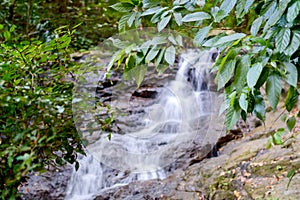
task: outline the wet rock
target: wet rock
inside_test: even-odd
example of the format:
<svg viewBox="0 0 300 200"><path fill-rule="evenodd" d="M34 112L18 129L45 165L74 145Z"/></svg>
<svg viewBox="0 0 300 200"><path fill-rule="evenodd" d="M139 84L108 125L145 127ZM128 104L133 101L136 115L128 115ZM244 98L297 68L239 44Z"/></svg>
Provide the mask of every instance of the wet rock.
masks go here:
<svg viewBox="0 0 300 200"><path fill-rule="evenodd" d="M63 200L66 194L66 190L68 182L71 176L72 170L72 166L68 165L64 167L56 168L49 167L48 171L44 173L37 173L33 172L26 175L26 182L22 183L19 188L19 192L22 193L22 199L27 200L32 200L30 199L39 200Z"/></svg>

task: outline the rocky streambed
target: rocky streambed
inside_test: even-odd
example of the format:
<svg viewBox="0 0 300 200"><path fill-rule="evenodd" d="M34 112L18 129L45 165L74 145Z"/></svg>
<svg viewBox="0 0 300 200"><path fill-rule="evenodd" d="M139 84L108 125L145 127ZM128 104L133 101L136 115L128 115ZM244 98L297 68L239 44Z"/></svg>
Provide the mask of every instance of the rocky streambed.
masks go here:
<svg viewBox="0 0 300 200"><path fill-rule="evenodd" d="M299 199L300 195L300 175L296 173L288 187L289 178L287 178L288 171L292 169L299 169L300 165L300 139L299 135L282 146L275 146L270 149L265 148L270 131L283 126L277 118L282 112L268 113L266 125L255 128L247 134L239 133L229 133L229 137L234 136L238 138L227 143L219 149L219 154L217 157L205 158L203 160L192 163L185 169L176 171L175 173L164 180L153 180L133 183L114 189L106 191L96 197L97 200L108 199L183 199L189 200L210 199L218 200L239 199ZM222 141L226 141L225 136Z"/></svg>
<svg viewBox="0 0 300 200"><path fill-rule="evenodd" d="M134 181L126 185L110 188L103 190L92 198L97 200L108 199L126 199L130 200L151 199L184 199L188 200L197 199L212 199L216 200L227 199L300 199L300 175L296 172L288 188L289 179L286 174L292 169L298 170L300 167L300 138L296 130L295 137L289 140L282 146L275 146L270 149L265 148L270 133L280 127L286 126L280 121L281 109L267 113L267 121L264 125L254 118L250 117L247 123L240 122L236 128L226 135L221 133L219 138L212 138L218 141L215 146L210 145L202 146L201 147L196 145L191 148L187 148L181 160L176 161L180 163L176 170L163 180ZM20 187L20 192L23 194L22 199L64 199L67 189L67 185L72 173L72 166L67 166L63 168L56 169L50 168L48 172L42 174L36 173L29 174L27 182ZM117 121L116 125L111 129L117 131L133 128L136 124L136 120L142 115L140 104L145 105L150 103L159 92L163 86L165 82L174 76L174 72L171 71L162 77L158 78L152 74L148 74L144 84L132 94L130 102L132 103L130 109L124 110L132 116L129 120L121 117ZM104 82L98 89L103 97L110 98L113 90L111 83L117 82L121 80L119 76L114 76L112 81ZM212 120L211 123L215 130L222 130L223 125L222 121Z"/></svg>

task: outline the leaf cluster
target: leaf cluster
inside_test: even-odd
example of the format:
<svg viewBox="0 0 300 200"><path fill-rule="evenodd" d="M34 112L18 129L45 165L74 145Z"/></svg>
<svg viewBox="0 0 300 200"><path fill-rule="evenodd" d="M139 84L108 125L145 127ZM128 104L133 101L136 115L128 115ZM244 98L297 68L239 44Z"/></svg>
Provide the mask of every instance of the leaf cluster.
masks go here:
<svg viewBox="0 0 300 200"><path fill-rule="evenodd" d="M38 171L45 169L45 166L54 165L62 165L67 162L72 163L76 162L77 155L76 152L83 153L81 141L79 136L76 131L73 121L71 106L72 101L71 97L73 86L72 82L67 79L78 66L70 61L70 52L69 47L71 40L71 32L62 27L56 30L58 37L48 42L43 42L34 39L26 40L17 37L13 37L14 27L6 28L0 24L0 36L4 41L0 43L0 123L0 199L15 199L17 196L17 188L27 173L33 170Z"/></svg>
<svg viewBox="0 0 300 200"><path fill-rule="evenodd" d="M264 0L255 1L251 0L189 1L184 0L166 1L146 0L138 1L124 0L111 6L115 10L126 13L119 22L119 30L123 31L131 27L142 27L151 23L156 26L158 32L162 32L167 27L194 38L194 45L198 47L217 48L220 53L212 70L217 72L216 81L219 90L223 89L225 98L220 113L226 111L226 129L230 130L242 116L245 121L248 113L252 113L264 122L268 103L272 109L276 109L282 94L283 87L289 87L285 102L285 109L290 112L296 104L298 98L299 62L300 29L299 18L300 2L296 0L282 0L278 1ZM125 49L121 47L119 53L112 59L111 66L116 62L125 59L124 75L130 71L136 71L133 76L127 76L131 78L141 76L138 72L145 73L140 67L140 63L147 64L152 61L158 67L162 57L167 64L173 65L176 51L180 45L174 43L164 52L163 48L158 48L152 38L145 42L147 51L140 53L126 53ZM165 37L163 41L167 42L169 38ZM142 80L138 78L138 86Z"/></svg>

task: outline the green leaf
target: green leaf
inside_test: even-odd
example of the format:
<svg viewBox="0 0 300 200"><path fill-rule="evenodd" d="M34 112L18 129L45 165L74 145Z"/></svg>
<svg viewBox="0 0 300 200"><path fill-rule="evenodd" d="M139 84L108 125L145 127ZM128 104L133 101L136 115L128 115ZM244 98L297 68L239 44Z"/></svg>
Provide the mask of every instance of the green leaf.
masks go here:
<svg viewBox="0 0 300 200"><path fill-rule="evenodd" d="M223 36L217 35L219 36L214 36L208 40L204 42L205 43L201 46L208 47L214 47L216 42Z"/></svg>
<svg viewBox="0 0 300 200"><path fill-rule="evenodd" d="M284 28L279 31L279 32L276 36L275 40L276 48L279 52L283 52L287 47L289 45L291 32L290 29L286 28Z"/></svg>
<svg viewBox="0 0 300 200"><path fill-rule="evenodd" d="M260 18L256 18L253 22L251 28L251 30L250 31L253 36L256 36L259 30L263 20L263 17L258 17Z"/></svg>
<svg viewBox="0 0 300 200"><path fill-rule="evenodd" d="M175 61L176 50L174 46L171 46L167 48L165 52L164 57L165 60L168 64L173 65Z"/></svg>
<svg viewBox="0 0 300 200"><path fill-rule="evenodd" d="M201 45L201 44L207 35L211 28L211 26L208 26L201 28L197 33L195 36L194 41L196 44L197 45Z"/></svg>
<svg viewBox="0 0 300 200"><path fill-rule="evenodd" d="M293 22L295 18L299 15L300 9L300 1L296 1L293 5L288 8L287 15L286 17L288 22Z"/></svg>
<svg viewBox="0 0 300 200"><path fill-rule="evenodd" d="M161 16L163 12L164 11L168 9L168 7L162 7L164 8L160 8L152 17L150 21L152 22L150 23L157 23L161 18Z"/></svg>
<svg viewBox="0 0 300 200"><path fill-rule="evenodd" d="M141 12L137 12L135 19L135 28L138 28L141 23Z"/></svg>
<svg viewBox="0 0 300 200"><path fill-rule="evenodd" d="M264 148L269 149L272 147L272 136L270 136L267 141L266 146L266 147Z"/></svg>
<svg viewBox="0 0 300 200"><path fill-rule="evenodd" d="M180 26L182 25L182 14L180 13L175 12L173 13L175 21L179 27Z"/></svg>
<svg viewBox="0 0 300 200"><path fill-rule="evenodd" d="M261 120L264 121L265 119L265 112L266 114L265 108L265 104L262 96L261 95L258 95L254 96L254 107L253 111L256 116Z"/></svg>
<svg viewBox="0 0 300 200"><path fill-rule="evenodd" d="M222 19L226 17L227 15L225 12L225 11L219 9L217 13L214 15L213 14L214 18L214 22L219 23L220 23Z"/></svg>
<svg viewBox="0 0 300 200"><path fill-rule="evenodd" d="M15 25L12 25L9 30L9 32L14 32L14 31L16 27Z"/></svg>
<svg viewBox="0 0 300 200"><path fill-rule="evenodd" d="M235 58L234 60L231 60L227 61L221 69L219 69L216 79L217 79L218 86L218 90L224 87L226 83L230 80L235 69L236 62Z"/></svg>
<svg viewBox="0 0 300 200"><path fill-rule="evenodd" d="M222 37L219 39L218 40L214 45L216 46L226 43L238 40L246 36L246 34L242 33L234 33L234 34L227 36Z"/></svg>
<svg viewBox="0 0 300 200"><path fill-rule="evenodd" d="M247 0L244 8L245 13L247 13L251 7L252 5L255 1L256 0Z"/></svg>
<svg viewBox="0 0 300 200"><path fill-rule="evenodd" d="M237 1L238 0L224 0L221 5L220 8L220 10L224 11L225 15L227 16L231 11L234 7Z"/></svg>
<svg viewBox="0 0 300 200"><path fill-rule="evenodd" d="M263 67L261 63L257 63L253 65L249 70L247 74L247 83L250 88L253 89L257 82L261 74Z"/></svg>
<svg viewBox="0 0 300 200"><path fill-rule="evenodd" d="M248 109L248 106L247 95L244 93L242 93L239 99L239 104L242 110L244 110L246 113Z"/></svg>
<svg viewBox="0 0 300 200"><path fill-rule="evenodd" d="M264 15L262 15L265 19L269 19L274 12L277 4L276 1L272 1L267 7L264 8L266 9L262 9L262 14ZM268 4L263 4L266 5Z"/></svg>
<svg viewBox="0 0 300 200"><path fill-rule="evenodd" d="M295 173L295 169L290 170L287 174L288 179L289 178L293 177Z"/></svg>
<svg viewBox="0 0 300 200"><path fill-rule="evenodd" d="M224 112L224 111L228 109L230 105L230 99L228 98L226 98L222 103L220 107L219 114L220 117Z"/></svg>
<svg viewBox="0 0 300 200"><path fill-rule="evenodd" d="M131 27L135 19L136 14L134 11L129 18L127 22L128 26Z"/></svg>
<svg viewBox="0 0 300 200"><path fill-rule="evenodd" d="M282 86L281 82L281 78L279 74L275 72L271 74L270 75L267 80L266 85L266 94L268 98L270 104L273 109L276 109L276 107L279 101L281 93Z"/></svg>
<svg viewBox="0 0 300 200"><path fill-rule="evenodd" d="M173 45L177 45L177 44L176 40L172 34L168 37L168 39Z"/></svg>
<svg viewBox="0 0 300 200"><path fill-rule="evenodd" d="M203 20L208 19L212 18L211 17L208 13L204 12L194 12L196 13L191 13L186 15L186 16L183 17L182 22L190 22Z"/></svg>
<svg viewBox="0 0 300 200"><path fill-rule="evenodd" d="M236 91L241 92L244 87L246 83L247 77L247 73L250 67L251 63L250 56L248 55L243 55L239 62L238 63L235 71L234 78L233 86L236 88Z"/></svg>
<svg viewBox="0 0 300 200"><path fill-rule="evenodd" d="M285 101L285 106L287 110L288 111L290 112L293 108L295 105L298 99L299 94L296 88L295 88L291 86L288 91Z"/></svg>
<svg viewBox="0 0 300 200"><path fill-rule="evenodd" d="M111 6L110 7L117 11L122 12L128 12L132 11L135 6L129 3L125 3L119 2L121 3L117 3Z"/></svg>
<svg viewBox="0 0 300 200"><path fill-rule="evenodd" d="M294 168L290 170L287 174L287 178L289 178L288 185L287 183L287 188L289 188L289 186L293 177L294 177L295 173L295 169Z"/></svg>
<svg viewBox="0 0 300 200"><path fill-rule="evenodd" d="M275 145L279 145L283 144L282 136L287 133L283 130L285 129L278 129L272 137L273 141L273 142Z"/></svg>
<svg viewBox="0 0 300 200"><path fill-rule="evenodd" d="M63 113L65 109L63 106L56 106L58 114L59 113Z"/></svg>
<svg viewBox="0 0 300 200"><path fill-rule="evenodd" d="M291 117L287 120L286 124L290 132L292 131L296 124L296 118L293 116Z"/></svg>
<svg viewBox="0 0 300 200"><path fill-rule="evenodd" d="M154 7L144 11L141 16L145 16L154 14L155 13L161 9L161 7L159 6L155 6L157 7Z"/></svg>
<svg viewBox="0 0 300 200"><path fill-rule="evenodd" d="M235 109L234 107L230 106L226 113L226 117L225 122L226 130L228 131L234 127L238 121L240 117L240 114L241 110L239 109Z"/></svg>
<svg viewBox="0 0 300 200"><path fill-rule="evenodd" d="M11 36L11 33L9 31L5 31L3 34L6 41L10 40Z"/></svg>
<svg viewBox="0 0 300 200"><path fill-rule="evenodd" d="M124 71L124 75L123 73L124 80L130 80L134 78L137 85L139 87L141 84L147 71L147 65L140 64L138 65L133 65L125 70ZM130 66L130 64L127 65ZM131 62L130 60L129 62Z"/></svg>
<svg viewBox="0 0 300 200"><path fill-rule="evenodd" d="M159 48L157 46L153 46L155 47L152 47L150 51L148 53L145 59L145 62L148 63L154 59L159 52Z"/></svg>
<svg viewBox="0 0 300 200"><path fill-rule="evenodd" d="M183 47L183 37L181 35L177 35L176 38L176 40L179 46Z"/></svg>
<svg viewBox="0 0 300 200"><path fill-rule="evenodd" d="M269 68L267 67L263 67L263 69L256 84L255 83L255 88L258 89L262 87L262 86L266 81L269 75Z"/></svg>
<svg viewBox="0 0 300 200"><path fill-rule="evenodd" d="M119 60L125 53L124 50L120 50L116 52L115 52L110 61L110 62L107 67L107 71L110 71L112 68L115 62Z"/></svg>
<svg viewBox="0 0 300 200"><path fill-rule="evenodd" d="M130 17L131 17L131 13L124 15L120 18L120 19L118 23L118 27L119 31L125 31L126 25L127 24Z"/></svg>
<svg viewBox="0 0 300 200"><path fill-rule="evenodd" d="M167 16L162 18L160 22L158 23L157 27L159 32L163 30L168 24L171 18L171 15L169 15Z"/></svg>
<svg viewBox="0 0 300 200"><path fill-rule="evenodd" d="M235 107L237 104L237 98L236 100L237 93L238 92L234 91L229 95L230 101L230 106Z"/></svg>
<svg viewBox="0 0 300 200"><path fill-rule="evenodd" d="M2 24L0 24L0 29L1 31L4 27L4 25Z"/></svg>
<svg viewBox="0 0 300 200"><path fill-rule="evenodd" d="M138 65L138 67L136 67L138 72L138 73L135 74L135 81L138 87L140 86L142 82L147 71L147 65Z"/></svg>
<svg viewBox="0 0 300 200"><path fill-rule="evenodd" d="M292 37L290 44L286 49L284 52L285 54L290 56L297 51L300 45L300 31L292 31L293 36Z"/></svg>
<svg viewBox="0 0 300 200"><path fill-rule="evenodd" d="M286 68L287 73L286 76L286 82L292 86L297 87L298 76L298 72L296 66L294 64L286 62L284 62L284 64Z"/></svg>
<svg viewBox="0 0 300 200"><path fill-rule="evenodd" d="M167 43L167 39L166 36L155 36L150 42L149 40L149 44L152 45L158 45Z"/></svg>
<svg viewBox="0 0 300 200"><path fill-rule="evenodd" d="M160 1L158 0L142 0L143 6L143 8L148 8L156 6L160 4Z"/></svg>
<svg viewBox="0 0 300 200"><path fill-rule="evenodd" d="M166 48L165 47L161 49L159 54L156 59L155 62L156 67L158 67L158 66L161 62L165 52ZM160 72L159 70L158 72Z"/></svg>
<svg viewBox="0 0 300 200"><path fill-rule="evenodd" d="M265 25L263 32L266 32L271 26L275 25L282 16L284 13L286 9L286 8L291 0L283 0L279 1L279 4L277 8L272 12L270 17Z"/></svg>
<svg viewBox="0 0 300 200"><path fill-rule="evenodd" d="M237 2L236 9L236 14L237 18L240 18L244 16L243 11L247 0L240 0Z"/></svg>

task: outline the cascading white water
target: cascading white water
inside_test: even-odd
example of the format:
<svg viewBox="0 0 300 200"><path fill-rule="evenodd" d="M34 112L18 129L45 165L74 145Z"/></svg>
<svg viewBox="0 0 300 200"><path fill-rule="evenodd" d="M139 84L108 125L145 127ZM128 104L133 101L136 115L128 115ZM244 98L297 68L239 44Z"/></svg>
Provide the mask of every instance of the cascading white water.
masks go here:
<svg viewBox="0 0 300 200"><path fill-rule="evenodd" d="M88 152L93 154L85 157L80 160L80 166L78 172L74 171L68 186L66 200L87 199L93 199L92 196L105 189L129 183L136 180L163 179L173 171L167 172L164 168L170 166L178 159L176 156L182 156L185 150L191 145L191 141L195 138L202 138L203 145L206 135L196 129L194 124L198 122L201 116L209 116L212 110L210 104L211 98L209 89L211 84L209 71L213 61L212 59L214 51L207 51L199 52L194 50L190 50L181 56L179 67L175 80L171 81L161 92L157 99L157 103L146 108L147 112L143 121L147 122L145 126L137 131L128 133L124 135L117 134L113 134L111 141L108 141L105 134L96 140L91 142L87 147Z"/></svg>

